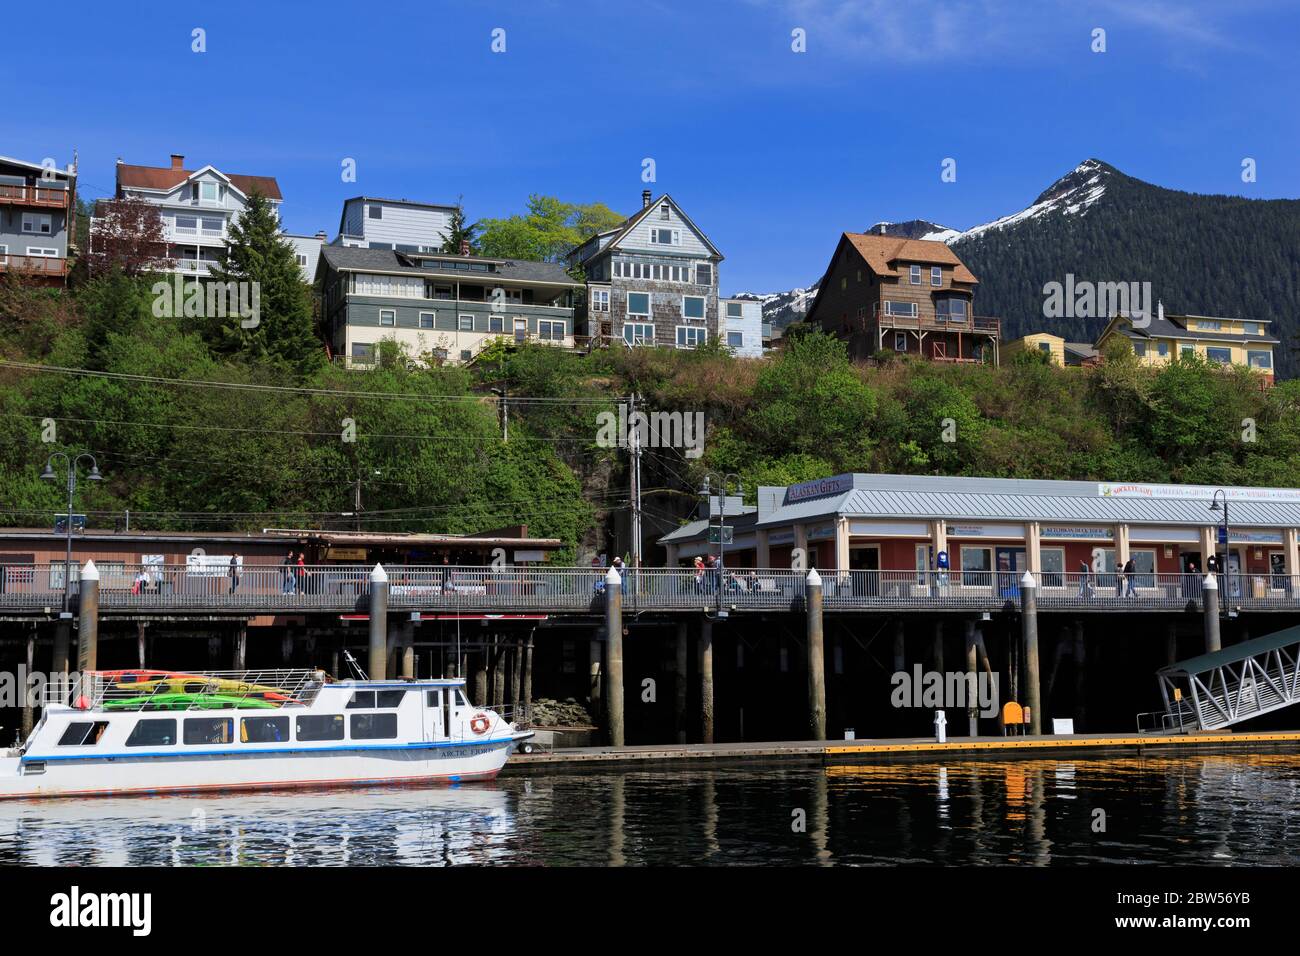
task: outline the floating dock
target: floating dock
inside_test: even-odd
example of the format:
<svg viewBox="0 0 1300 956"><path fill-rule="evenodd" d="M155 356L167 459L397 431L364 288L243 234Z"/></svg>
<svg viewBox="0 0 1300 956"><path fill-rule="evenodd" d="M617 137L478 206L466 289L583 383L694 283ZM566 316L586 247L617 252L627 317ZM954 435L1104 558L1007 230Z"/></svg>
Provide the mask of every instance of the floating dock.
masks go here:
<svg viewBox="0 0 1300 956"><path fill-rule="evenodd" d="M503 771L504 776L580 769L697 767L702 764L736 767L748 764L781 763L816 765L901 761L935 762L953 758L1002 760L1037 759L1054 756L1092 756L1195 755L1209 753L1300 751L1300 730L1252 733L1221 732L1159 735L1088 734L1037 736L990 736L953 738L942 744L929 738L663 745L569 748L512 756Z"/></svg>

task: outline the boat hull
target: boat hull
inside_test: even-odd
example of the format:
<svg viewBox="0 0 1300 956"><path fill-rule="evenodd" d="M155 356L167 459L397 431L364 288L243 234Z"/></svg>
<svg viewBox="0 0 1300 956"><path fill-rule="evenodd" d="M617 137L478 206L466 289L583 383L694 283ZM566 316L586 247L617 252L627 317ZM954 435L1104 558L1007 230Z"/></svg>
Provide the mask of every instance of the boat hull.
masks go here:
<svg viewBox="0 0 1300 956"><path fill-rule="evenodd" d="M488 741L379 748L239 751L176 755L123 755L65 760L38 757L29 759L0 758L0 799L24 799L213 791L232 791L409 784L455 783L495 778L507 760L513 740L507 738Z"/></svg>

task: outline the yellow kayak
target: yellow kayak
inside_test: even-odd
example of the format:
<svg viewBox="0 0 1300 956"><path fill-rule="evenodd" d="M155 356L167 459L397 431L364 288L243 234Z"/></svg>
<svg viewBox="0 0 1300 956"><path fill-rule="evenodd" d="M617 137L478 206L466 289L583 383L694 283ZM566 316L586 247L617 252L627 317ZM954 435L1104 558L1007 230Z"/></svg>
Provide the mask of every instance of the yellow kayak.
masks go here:
<svg viewBox="0 0 1300 956"><path fill-rule="evenodd" d="M280 687L252 684L230 679L205 677L200 675L170 675L165 678L117 684L117 688L130 690L137 695L162 694L181 694L218 693L224 695L258 696L270 700L285 700L289 698Z"/></svg>

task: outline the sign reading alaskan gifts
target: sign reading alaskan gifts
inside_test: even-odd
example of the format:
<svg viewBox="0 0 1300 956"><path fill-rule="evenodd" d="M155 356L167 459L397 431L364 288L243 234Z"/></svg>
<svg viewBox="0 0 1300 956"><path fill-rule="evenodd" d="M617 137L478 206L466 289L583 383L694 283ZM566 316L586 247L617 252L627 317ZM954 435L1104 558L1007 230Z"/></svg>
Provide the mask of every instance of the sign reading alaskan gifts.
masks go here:
<svg viewBox="0 0 1300 956"><path fill-rule="evenodd" d="M819 479L788 486L785 496L784 504L788 505L804 501L833 496L852 490L853 486L853 474L842 474L828 478Z"/></svg>

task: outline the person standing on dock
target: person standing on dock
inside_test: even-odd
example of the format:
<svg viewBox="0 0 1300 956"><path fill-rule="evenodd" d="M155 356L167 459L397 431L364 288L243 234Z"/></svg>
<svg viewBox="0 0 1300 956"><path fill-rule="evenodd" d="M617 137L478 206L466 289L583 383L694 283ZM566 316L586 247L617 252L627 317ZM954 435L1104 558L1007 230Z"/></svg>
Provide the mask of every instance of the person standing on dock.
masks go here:
<svg viewBox="0 0 1300 956"><path fill-rule="evenodd" d="M238 586L240 578L240 568L242 560L238 555L232 555L229 565L229 571L230 585L229 594L234 595Z"/></svg>
<svg viewBox="0 0 1300 956"><path fill-rule="evenodd" d="M1094 596L1094 592L1091 583L1091 569L1086 559L1081 559L1080 563L1081 571L1079 597L1090 598Z"/></svg>
<svg viewBox="0 0 1300 956"><path fill-rule="evenodd" d="M282 563L283 572L282 593L287 594L293 594L295 585L294 558L294 552L290 550Z"/></svg>
<svg viewBox="0 0 1300 956"><path fill-rule="evenodd" d="M1124 597L1137 597L1136 592L1134 579L1136 574L1136 568L1134 560L1130 557L1123 566L1122 572L1124 584Z"/></svg>

